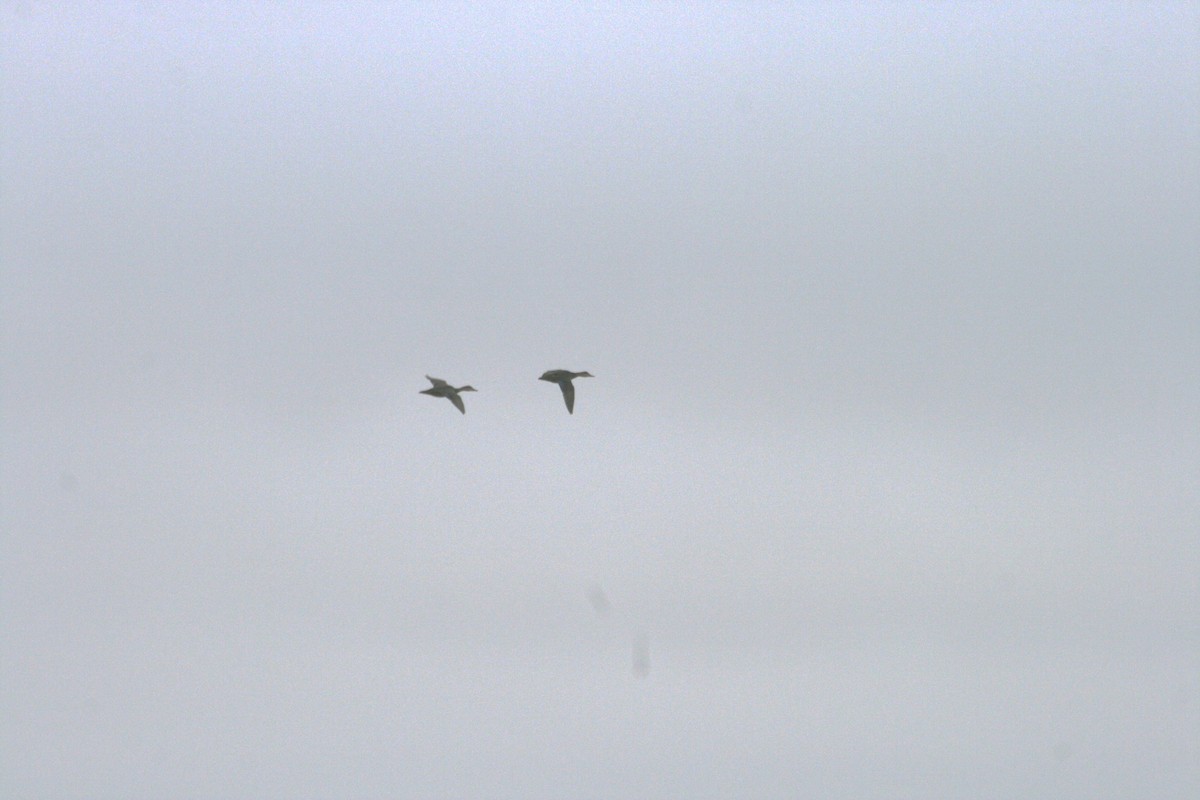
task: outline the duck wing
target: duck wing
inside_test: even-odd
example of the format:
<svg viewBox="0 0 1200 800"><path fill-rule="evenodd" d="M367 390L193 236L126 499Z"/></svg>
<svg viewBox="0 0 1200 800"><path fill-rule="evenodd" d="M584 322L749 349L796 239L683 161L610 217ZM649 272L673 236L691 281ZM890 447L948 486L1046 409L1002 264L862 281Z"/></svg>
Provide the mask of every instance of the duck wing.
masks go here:
<svg viewBox="0 0 1200 800"><path fill-rule="evenodd" d="M448 384L443 380L426 375L425 377L428 379L435 388L439 388L448 386Z"/></svg>
<svg viewBox="0 0 1200 800"><path fill-rule="evenodd" d="M465 414L465 408L464 403L460 396L456 393L451 393L447 395L447 397L461 413Z"/></svg>
<svg viewBox="0 0 1200 800"><path fill-rule="evenodd" d="M575 392L573 384L570 380L561 380L559 385L563 395L565 403L569 413L573 414L573 407L575 399Z"/></svg>

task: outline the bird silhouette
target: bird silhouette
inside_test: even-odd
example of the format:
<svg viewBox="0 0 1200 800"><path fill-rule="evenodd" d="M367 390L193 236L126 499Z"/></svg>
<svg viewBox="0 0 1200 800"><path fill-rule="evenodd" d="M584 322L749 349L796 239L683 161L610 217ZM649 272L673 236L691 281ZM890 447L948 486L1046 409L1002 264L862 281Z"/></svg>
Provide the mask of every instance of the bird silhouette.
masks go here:
<svg viewBox="0 0 1200 800"><path fill-rule="evenodd" d="M478 391L469 385L456 388L450 385L443 380L426 375L425 377L431 382L432 386L428 389L419 392L436 397L443 397L449 399L460 412L465 414L465 407L462 399L458 393L469 391L473 392Z"/></svg>
<svg viewBox="0 0 1200 800"><path fill-rule="evenodd" d="M538 379L558 384L562 392L565 403L569 413L573 414L573 409L575 397L575 390L572 382L574 378L583 377L595 377L590 373L585 371L581 372L573 372L568 370L559 369L547 371Z"/></svg>

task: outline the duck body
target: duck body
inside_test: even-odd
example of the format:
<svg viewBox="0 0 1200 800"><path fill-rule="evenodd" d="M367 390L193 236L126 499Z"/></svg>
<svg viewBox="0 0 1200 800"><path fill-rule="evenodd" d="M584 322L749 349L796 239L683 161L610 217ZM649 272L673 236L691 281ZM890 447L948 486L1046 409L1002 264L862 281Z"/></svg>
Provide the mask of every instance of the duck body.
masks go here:
<svg viewBox="0 0 1200 800"><path fill-rule="evenodd" d="M443 397L449 399L452 403L461 413L465 414L465 406L459 392L478 391L471 386L453 387L443 380L426 375L425 377L431 382L432 386L419 392L436 397Z"/></svg>
<svg viewBox="0 0 1200 800"><path fill-rule="evenodd" d="M575 391L572 381L576 378L583 377L595 377L590 373L585 371L581 372L574 372L567 370L558 369L547 371L538 379L558 384L562 392L565 403L569 413L573 414Z"/></svg>

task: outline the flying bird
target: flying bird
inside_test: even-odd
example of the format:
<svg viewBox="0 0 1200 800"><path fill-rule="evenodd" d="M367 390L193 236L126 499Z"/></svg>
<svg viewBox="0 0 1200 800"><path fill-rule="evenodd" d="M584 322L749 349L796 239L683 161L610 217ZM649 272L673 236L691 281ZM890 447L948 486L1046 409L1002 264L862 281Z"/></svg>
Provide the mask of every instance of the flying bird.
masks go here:
<svg viewBox="0 0 1200 800"><path fill-rule="evenodd" d="M575 395L574 387L572 382L574 378L583 377L595 377L588 372L572 372L568 370L557 369L545 372L539 379L545 381L557 383L561 389L568 412L573 414L573 410Z"/></svg>
<svg viewBox="0 0 1200 800"><path fill-rule="evenodd" d="M460 412L465 414L465 407L462 399L458 393L469 391L473 392L478 390L469 385L456 388L450 385L443 380L426 375L425 377L431 382L432 386L425 390L421 390L420 393L426 394L436 397L443 397L449 399Z"/></svg>

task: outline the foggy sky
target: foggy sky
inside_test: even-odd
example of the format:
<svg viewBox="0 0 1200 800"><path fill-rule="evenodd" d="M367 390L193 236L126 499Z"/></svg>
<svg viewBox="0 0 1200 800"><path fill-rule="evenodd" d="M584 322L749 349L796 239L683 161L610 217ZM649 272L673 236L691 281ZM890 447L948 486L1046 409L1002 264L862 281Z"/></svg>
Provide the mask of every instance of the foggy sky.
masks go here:
<svg viewBox="0 0 1200 800"><path fill-rule="evenodd" d="M208 4L4 4L0 15L0 794L13 797L1167 798L1200 795L1200 10L1196 4ZM421 394L426 374L475 387L465 413ZM541 372L584 369L573 416Z"/></svg>

